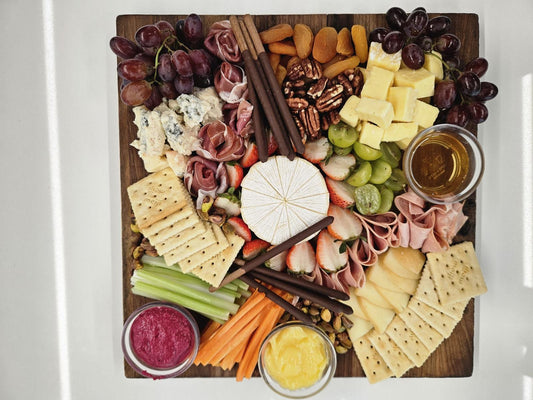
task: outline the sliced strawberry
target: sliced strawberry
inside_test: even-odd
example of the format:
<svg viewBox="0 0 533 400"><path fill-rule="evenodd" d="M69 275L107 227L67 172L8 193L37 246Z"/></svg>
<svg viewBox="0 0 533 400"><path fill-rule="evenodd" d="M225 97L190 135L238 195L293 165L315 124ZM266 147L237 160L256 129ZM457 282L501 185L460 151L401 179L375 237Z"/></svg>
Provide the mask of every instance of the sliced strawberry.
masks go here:
<svg viewBox="0 0 533 400"><path fill-rule="evenodd" d="M236 163L227 163L225 164L228 175L229 185L234 188L238 188L240 185L244 175L244 173L243 169L241 165Z"/></svg>
<svg viewBox="0 0 533 400"><path fill-rule="evenodd" d="M242 251L244 260L248 260L253 259L270 247L269 243L263 240L259 239L254 239L244 244Z"/></svg>
<svg viewBox="0 0 533 400"><path fill-rule="evenodd" d="M353 154L343 155L342 156L334 154L326 161L321 161L320 166L323 172L329 177L334 180L341 181L345 179L350 175L351 169L355 166L356 162L355 156Z"/></svg>
<svg viewBox="0 0 533 400"><path fill-rule="evenodd" d="M246 168L250 167L257 162L258 162L259 158L258 151L256 144L252 142L249 142L247 147L245 153L240 161L242 167Z"/></svg>
<svg viewBox="0 0 533 400"><path fill-rule="evenodd" d="M307 241L303 242L300 242L289 249L286 260L287 268L293 272L298 273L312 273L314 269L316 263L316 259L315 252L311 244Z"/></svg>
<svg viewBox="0 0 533 400"><path fill-rule="evenodd" d="M269 137L268 145L267 150L268 156L271 156L278 148L278 144L275 139L273 134L270 134Z"/></svg>
<svg viewBox="0 0 533 400"><path fill-rule="evenodd" d="M251 232L247 225L246 224L241 218L237 217L232 217L227 220L227 223L234 229L235 233L236 233L243 238L247 242L251 241L252 237Z"/></svg>
<svg viewBox="0 0 533 400"><path fill-rule="evenodd" d="M336 181L328 177L326 177L325 181L330 195L330 199L331 203L343 208L347 208L351 206L355 203L354 188L350 185L344 182L340 181Z"/></svg>
<svg viewBox="0 0 533 400"><path fill-rule="evenodd" d="M235 195L231 195L227 193L220 194L215 200L214 206L225 210L227 216L236 216L240 215L240 204L239 200Z"/></svg>
<svg viewBox="0 0 533 400"><path fill-rule="evenodd" d="M340 246L342 245L342 241L337 240L328 233L327 229L325 229L320 232L317 240L316 255L316 259L320 267L330 272L335 272L344 267L348 261L348 254L345 250L342 254L340 251Z"/></svg>
<svg viewBox="0 0 533 400"><path fill-rule="evenodd" d="M334 221L327 228L328 232L336 239L344 241L354 239L360 235L362 231L362 225L360 221L351 210L343 208L333 204L330 204L328 211L328 216L334 216Z"/></svg>
<svg viewBox="0 0 533 400"><path fill-rule="evenodd" d="M303 157L312 163L318 163L322 161L332 154L333 149L327 138L328 137L322 137L314 141L310 141L305 143Z"/></svg>
<svg viewBox="0 0 533 400"><path fill-rule="evenodd" d="M286 259L288 251L284 251L279 254L271 258L265 262L265 266L269 268L280 272L284 270L285 270L286 264ZM273 246L272 246L268 249L270 250Z"/></svg>

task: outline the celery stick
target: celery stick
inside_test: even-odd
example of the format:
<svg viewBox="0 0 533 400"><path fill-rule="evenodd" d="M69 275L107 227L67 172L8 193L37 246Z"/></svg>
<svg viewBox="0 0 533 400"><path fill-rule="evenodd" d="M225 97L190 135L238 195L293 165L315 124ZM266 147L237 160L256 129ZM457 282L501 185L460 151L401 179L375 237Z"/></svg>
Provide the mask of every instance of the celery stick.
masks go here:
<svg viewBox="0 0 533 400"><path fill-rule="evenodd" d="M181 269L178 264L168 265L167 265L162 256L155 257L144 254L141 258L141 263L145 264L149 264L155 266L178 271L181 272Z"/></svg>
<svg viewBox="0 0 533 400"><path fill-rule="evenodd" d="M222 320L227 320L229 317L229 311L216 306L208 304L168 290L156 287L150 284L141 281L137 281L132 289L132 293L159 300L166 301L175 303L204 315Z"/></svg>
<svg viewBox="0 0 533 400"><path fill-rule="evenodd" d="M137 280L136 284L140 281L165 289L170 290L174 292L208 304L217 306L227 310L232 313L236 313L239 307L233 302L234 298L230 301L224 300L218 297L212 296L208 291L207 293L196 290L183 285L176 281L172 281L164 276L148 272L142 269L134 270L134 275Z"/></svg>
<svg viewBox="0 0 533 400"><path fill-rule="evenodd" d="M236 284L238 287L239 288L246 290L250 289L249 288L249 285L242 281L243 280L237 279L232 282L232 283ZM226 284L225 287L227 286Z"/></svg>

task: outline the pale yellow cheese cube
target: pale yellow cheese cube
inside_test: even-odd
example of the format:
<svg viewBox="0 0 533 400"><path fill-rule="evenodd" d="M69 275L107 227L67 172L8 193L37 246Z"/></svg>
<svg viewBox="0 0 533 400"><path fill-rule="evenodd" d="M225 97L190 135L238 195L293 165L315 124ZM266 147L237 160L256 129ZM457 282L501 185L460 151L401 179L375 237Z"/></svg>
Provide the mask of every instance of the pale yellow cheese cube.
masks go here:
<svg viewBox="0 0 533 400"><path fill-rule="evenodd" d="M365 82L367 79L369 75L367 68L359 67L358 67L361 72L363 75L363 81Z"/></svg>
<svg viewBox="0 0 533 400"><path fill-rule="evenodd" d="M372 122L385 130L390 125L394 116L394 111L391 103L383 100L379 100L368 98L361 98L356 108L356 112L358 115L360 120Z"/></svg>
<svg viewBox="0 0 533 400"><path fill-rule="evenodd" d="M352 94L346 101L339 113L341 120L345 123L353 127L355 127L359 121L359 116L356 111L356 108L360 101L360 98Z"/></svg>
<svg viewBox="0 0 533 400"><path fill-rule="evenodd" d="M387 101L391 103L393 107L394 111L394 116L393 120L401 122L408 122L412 121L414 116L415 104L417 100L416 92L413 88L409 87L391 87L388 94Z"/></svg>
<svg viewBox="0 0 533 400"><path fill-rule="evenodd" d="M380 144L385 130L367 121L363 121L359 138L359 142L375 149L380 149Z"/></svg>
<svg viewBox="0 0 533 400"><path fill-rule="evenodd" d="M394 86L405 86L414 88L417 93L417 98L429 97L434 95L435 76L427 70L423 68L417 70L407 69L401 69L395 72Z"/></svg>
<svg viewBox="0 0 533 400"><path fill-rule="evenodd" d="M405 150L411 142L412 138L406 138L395 142L401 150Z"/></svg>
<svg viewBox="0 0 533 400"><path fill-rule="evenodd" d="M401 63L401 50L393 54L389 54L383 51L381 43L376 42L372 42L369 47L369 52L367 64L367 69L369 69L374 66L375 66L393 71L398 71L400 67Z"/></svg>
<svg viewBox="0 0 533 400"><path fill-rule="evenodd" d="M439 109L436 107L419 100L415 101L415 106L413 120L415 122L422 128L426 129L433 125L439 114Z"/></svg>
<svg viewBox="0 0 533 400"><path fill-rule="evenodd" d="M366 97L381 100L386 100L390 88L394 79L394 72L378 67L373 67L366 72L369 74L367 79L366 79L361 92L361 97Z"/></svg>
<svg viewBox="0 0 533 400"><path fill-rule="evenodd" d="M394 122L385 130L381 141L386 142L393 142L400 141L407 138L410 139L414 137L418 132L418 127L417 123L413 122Z"/></svg>
<svg viewBox="0 0 533 400"><path fill-rule="evenodd" d="M425 53L425 61L423 67L424 68L434 75L437 82L443 79L443 74L444 76L443 69L442 58L441 54L435 51L430 52L432 53Z"/></svg>

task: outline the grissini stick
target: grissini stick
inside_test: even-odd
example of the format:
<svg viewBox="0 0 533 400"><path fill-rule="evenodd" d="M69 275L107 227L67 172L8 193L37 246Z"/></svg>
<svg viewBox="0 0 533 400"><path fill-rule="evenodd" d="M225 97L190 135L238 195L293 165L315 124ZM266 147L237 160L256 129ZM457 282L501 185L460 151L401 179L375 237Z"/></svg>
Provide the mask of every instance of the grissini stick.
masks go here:
<svg viewBox="0 0 533 400"><path fill-rule="evenodd" d="M253 124L255 141L257 146L259 160L264 163L268 158L268 153L266 135L263 124L263 120L261 111L259 107L259 101L257 97L253 82L249 78L248 83L248 95L251 103L253 107L252 116L252 122Z"/></svg>
<svg viewBox="0 0 533 400"><path fill-rule="evenodd" d="M320 230L325 228L333 222L333 217L328 216L308 227L302 231L264 253L249 261L226 276L219 285L218 287L210 287L209 291L214 291L218 288L223 286L229 283L255 268L263 264L264 262L290 248L294 245L307 238Z"/></svg>
<svg viewBox="0 0 533 400"><path fill-rule="evenodd" d="M242 281L246 283L250 286L265 294L266 297L282 308L296 318L301 321L312 326L313 322L309 315L306 314L296 307L254 279L244 274L241 278Z"/></svg>
<svg viewBox="0 0 533 400"><path fill-rule="evenodd" d="M285 100L273 71L267 54L266 53L260 37L251 15L247 14L244 17L244 21L253 42L257 56L262 66L275 99L286 127L288 131L293 144L297 152L302 154L305 149L301 137Z"/></svg>

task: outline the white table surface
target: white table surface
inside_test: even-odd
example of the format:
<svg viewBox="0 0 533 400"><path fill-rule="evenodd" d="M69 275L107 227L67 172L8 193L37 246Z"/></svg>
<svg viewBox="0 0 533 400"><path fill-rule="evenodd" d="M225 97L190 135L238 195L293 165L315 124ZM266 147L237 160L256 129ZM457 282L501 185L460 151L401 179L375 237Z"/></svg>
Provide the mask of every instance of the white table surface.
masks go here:
<svg viewBox="0 0 533 400"><path fill-rule="evenodd" d="M131 1L1 0L0 5L1 102L0 161L0 399L107 399L232 398L276 399L259 378L238 384L232 379L179 379L156 381L124 378L120 338L122 318L118 124L115 59L107 45L115 30L115 16L130 13L161 14L292 13L383 13L394 4L409 10L422 4L431 12L472 12L480 15L480 51L491 63L485 79L497 82L501 94L489 103L490 117L478 130L487 160L485 179L479 191L477 248L489 290L476 302L475 359L473 377L441 379L391 379L371 387L364 378L335 379L317 399L380 399L393 394L398 399L533 399L533 220L532 103L533 81L533 4L530 0L402 2L329 0L325 1L272 0L268 1Z"/></svg>

